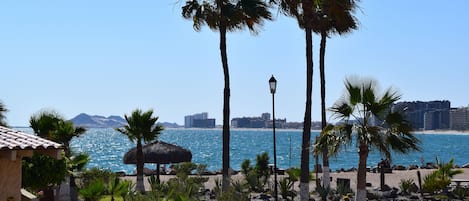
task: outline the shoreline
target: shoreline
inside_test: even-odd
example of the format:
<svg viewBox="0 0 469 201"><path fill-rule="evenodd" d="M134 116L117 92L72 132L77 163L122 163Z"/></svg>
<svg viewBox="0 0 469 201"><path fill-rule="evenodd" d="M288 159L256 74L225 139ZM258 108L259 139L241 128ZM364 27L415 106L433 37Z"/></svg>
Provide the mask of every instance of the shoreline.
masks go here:
<svg viewBox="0 0 469 201"><path fill-rule="evenodd" d="M416 169L412 170L393 170L392 173L385 173L385 184L392 188L399 188L400 181L406 179L411 179L418 185L419 182L417 174L418 170L421 174L422 183L424 178L424 177L437 169ZM352 172L330 172L331 182L331 187L336 189L337 185L337 179L350 179L350 188L356 192L357 171ZM367 172L367 183L371 184L371 188L378 188L380 184L380 173ZM222 177L221 173L216 175L204 175L201 177L207 177L210 179L205 184L205 188L210 190L215 187L215 182L217 179L221 181ZM469 168L456 168L463 170L463 173L454 176L453 179L458 179L469 180ZM231 176L232 180L240 180L244 179L244 175L238 173ZM161 181L167 181L170 179L175 177L175 175L160 175ZM150 191L150 185L148 182L148 176L144 176L145 189ZM132 182L136 182L136 176L123 176L122 179L131 180ZM314 179L313 181L310 181L310 191L313 191L316 187ZM287 175L278 175L279 179L281 179ZM322 178L322 173L319 173L319 178ZM469 183L465 183L462 185L469 185ZM273 180L273 176L271 176L271 180Z"/></svg>
<svg viewBox="0 0 469 201"><path fill-rule="evenodd" d="M456 130L423 130L419 131L412 131L412 133L417 134L431 134L450 135L463 135L468 134L469 136L469 130L462 131ZM272 131L272 128L230 128L231 131ZM222 128L217 127L215 128L166 128L164 129L171 130L222 130ZM276 131L302 131L302 129L284 128L276 128ZM321 130L313 129L312 128L311 132L321 132Z"/></svg>

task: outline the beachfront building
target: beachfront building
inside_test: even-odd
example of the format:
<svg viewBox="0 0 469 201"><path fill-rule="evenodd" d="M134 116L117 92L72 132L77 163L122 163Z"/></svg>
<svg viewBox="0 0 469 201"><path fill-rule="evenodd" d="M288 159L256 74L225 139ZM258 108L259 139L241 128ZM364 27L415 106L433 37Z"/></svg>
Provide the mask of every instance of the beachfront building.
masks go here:
<svg viewBox="0 0 469 201"><path fill-rule="evenodd" d="M241 117L233 118L231 121L231 127L236 128L272 128L273 122L272 124L271 114L269 113L262 113L260 117ZM286 128L287 123L286 118L284 119L276 119L275 122L276 128Z"/></svg>
<svg viewBox="0 0 469 201"><path fill-rule="evenodd" d="M215 128L215 119L209 119L208 117L208 113L206 112L202 112L204 113L201 113L190 115L185 116L185 122L184 127L187 128Z"/></svg>
<svg viewBox="0 0 469 201"><path fill-rule="evenodd" d="M13 200L18 201L22 200L21 197L22 165L22 157L32 157L33 152L45 154L55 158L61 159L62 145L39 137L16 130L0 126L0 200L4 201L9 200Z"/></svg>
<svg viewBox="0 0 469 201"><path fill-rule="evenodd" d="M278 128L286 128L286 118L284 119L275 119L275 127ZM273 121L271 120L269 120L265 122L265 128L273 128Z"/></svg>
<svg viewBox="0 0 469 201"><path fill-rule="evenodd" d="M446 100L441 101L429 101L425 102L421 101L405 102L399 102L394 105L392 109L394 110L403 111L405 117L411 124L414 130L425 130L448 129L450 126L450 101Z"/></svg>
<svg viewBox="0 0 469 201"><path fill-rule="evenodd" d="M442 110L438 110L430 111L424 113L424 130L430 130L445 129L449 129L450 120L449 115L450 117L450 111L446 109Z"/></svg>
<svg viewBox="0 0 469 201"><path fill-rule="evenodd" d="M265 128L266 124L266 120L260 117L242 117L240 118L233 118L231 121L231 127L236 128Z"/></svg>
<svg viewBox="0 0 469 201"><path fill-rule="evenodd" d="M469 130L469 107L462 107L460 108L452 108L450 112L450 129L455 130Z"/></svg>

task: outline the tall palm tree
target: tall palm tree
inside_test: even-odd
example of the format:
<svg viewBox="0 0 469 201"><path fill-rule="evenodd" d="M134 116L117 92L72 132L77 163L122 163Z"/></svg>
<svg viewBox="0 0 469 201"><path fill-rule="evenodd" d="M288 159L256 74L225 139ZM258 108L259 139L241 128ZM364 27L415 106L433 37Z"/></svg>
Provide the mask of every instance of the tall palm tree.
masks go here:
<svg viewBox="0 0 469 201"><path fill-rule="evenodd" d="M222 134L223 138L222 163L222 189L225 190L229 187L230 177L228 170L230 167L229 163L230 161L229 153L230 141L229 119L230 111L230 80L227 55L226 46L226 33L231 31L240 30L247 26L251 33L258 33L256 26L262 26L264 21L273 19L266 3L260 0L240 0L236 1L230 0L213 0L200 2L197 0L187 0L185 6L182 7L182 17L193 20L193 26L196 31L200 31L202 26L206 25L211 29L219 32L220 38L220 43L219 45L224 76L223 115L223 129Z"/></svg>
<svg viewBox="0 0 469 201"><path fill-rule="evenodd" d="M357 21L353 15L354 12L357 6L355 0L317 0L315 6L318 12L316 23L313 24L313 31L321 36L320 48L319 63L321 94L321 114L322 130L326 127L327 123L326 119L325 86L325 62L326 42L328 37L332 34L337 34L342 35L350 32L358 28ZM323 178L329 178L329 163L327 149L324 149L322 153L323 163ZM330 181L329 179L323 179L323 187L329 187Z"/></svg>
<svg viewBox="0 0 469 201"><path fill-rule="evenodd" d="M353 136L355 137L359 155L357 182L357 193L356 200L366 200L366 170L368 154L371 150L376 149L387 157L386 158L391 159L391 150L398 152L405 153L415 150L421 150L419 146L420 142L412 133L410 124L405 120L399 111L393 111L392 108L395 102L399 100L401 96L390 88L386 90L384 94L380 96L377 90L376 82L372 80L364 80L355 82L348 79L345 82L346 92L343 97L330 108L333 113L340 121L339 125L326 127L324 133L316 144L315 149L321 150L327 147L331 154L337 154L344 143L351 144Z"/></svg>
<svg viewBox="0 0 469 201"><path fill-rule="evenodd" d="M315 0L271 0L272 3L278 4L280 9L285 15L296 18L300 28L305 31L306 53L306 100L302 140L301 162L300 167L301 171L300 176L300 200L305 201L309 200L309 164L311 132L311 115L313 79L313 46L312 35L313 27L317 14L317 10L315 7Z"/></svg>
<svg viewBox="0 0 469 201"><path fill-rule="evenodd" d="M5 113L8 112L8 111L2 101L0 101L0 126L4 126L7 127L7 124L5 120L6 118Z"/></svg>
<svg viewBox="0 0 469 201"><path fill-rule="evenodd" d="M116 130L127 136L132 142L136 142L137 144L137 181L136 189L141 192L144 192L143 174L144 162L143 160L144 158L142 147L142 142L147 143L156 140L164 129L161 125L155 125L159 117L153 117L153 110L149 110L145 112L139 109L135 109L130 116L126 115L125 116L127 123L123 128L116 128Z"/></svg>

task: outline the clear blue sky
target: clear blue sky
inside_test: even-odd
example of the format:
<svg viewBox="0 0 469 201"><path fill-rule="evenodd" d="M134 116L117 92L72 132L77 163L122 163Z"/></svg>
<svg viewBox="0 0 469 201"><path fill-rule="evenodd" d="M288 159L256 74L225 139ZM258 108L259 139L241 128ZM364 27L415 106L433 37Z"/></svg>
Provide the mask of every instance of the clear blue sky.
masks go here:
<svg viewBox="0 0 469 201"><path fill-rule="evenodd" d="M222 124L223 76L218 46L219 40L218 34L205 27L201 32L194 32L192 22L181 18L181 7L184 1L168 0L140 0L136 1L102 0L59 1L55 0L23 1L0 1L0 98L9 110L6 121L13 126L27 126L30 115L43 109L54 109L69 119L82 112L107 116L128 114L136 108L153 109L162 122L176 122L183 125L184 115L205 112ZM375 0L360 2L361 9L357 14L360 24L359 30L345 36L334 36L328 40L326 60L327 107L331 106L343 93L343 80L350 75L361 75L378 79L382 88L393 86L403 94L403 101L450 100L453 107L469 105L468 83L469 67L468 51L469 45L469 1L463 0L442 1ZM231 118L243 116L258 116L264 112L271 112L271 95L268 88L268 80L272 74L278 79L276 98L276 116L291 121L302 121L304 116L306 71L304 32L299 29L294 19L276 15L276 21L266 23L261 32L255 37L246 30L228 34L228 59L231 77ZM313 120L320 120L318 57L319 37L314 36L314 63Z"/></svg>

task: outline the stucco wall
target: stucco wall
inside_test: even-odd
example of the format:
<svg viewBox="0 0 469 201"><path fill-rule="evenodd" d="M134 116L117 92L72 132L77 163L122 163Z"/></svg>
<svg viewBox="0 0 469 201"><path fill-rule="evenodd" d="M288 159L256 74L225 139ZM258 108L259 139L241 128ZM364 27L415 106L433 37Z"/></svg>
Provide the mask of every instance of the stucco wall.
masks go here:
<svg viewBox="0 0 469 201"><path fill-rule="evenodd" d="M22 171L21 164L22 166L21 157L18 157L13 161L8 158L0 157L0 201L6 201L9 196L13 197L17 201L21 201L21 191L20 193L21 185L21 175Z"/></svg>

